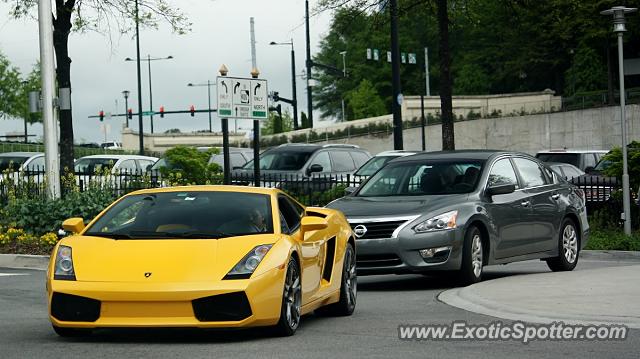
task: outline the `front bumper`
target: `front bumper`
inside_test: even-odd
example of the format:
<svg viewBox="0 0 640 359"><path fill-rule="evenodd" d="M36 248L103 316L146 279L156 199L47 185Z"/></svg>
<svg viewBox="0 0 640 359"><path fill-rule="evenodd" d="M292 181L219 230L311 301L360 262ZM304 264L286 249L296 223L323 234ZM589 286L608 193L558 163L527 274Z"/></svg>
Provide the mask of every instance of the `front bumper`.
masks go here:
<svg viewBox="0 0 640 359"><path fill-rule="evenodd" d="M459 270L461 265L462 247L464 239L464 230L460 228L416 234L410 225L406 225L401 230L387 238L356 239L358 251L357 256L358 275L423 273L433 271L440 271ZM437 248L439 247L450 247L450 251L436 260L426 260L420 254L420 249Z"/></svg>
<svg viewBox="0 0 640 359"><path fill-rule="evenodd" d="M213 283L191 282L172 283L106 282L84 282L52 280L49 287L49 314L51 322L57 327L88 328L117 327L189 327L208 328L264 326L276 324L280 317L285 269L275 268L257 277L243 280L223 280ZM60 294L90 299L85 301L79 300L80 305L67 305L66 312L77 312L79 320L69 320L69 316L61 315ZM95 302L99 303L99 314L96 319L79 312L84 308L88 308ZM246 298L245 304L242 297Z"/></svg>

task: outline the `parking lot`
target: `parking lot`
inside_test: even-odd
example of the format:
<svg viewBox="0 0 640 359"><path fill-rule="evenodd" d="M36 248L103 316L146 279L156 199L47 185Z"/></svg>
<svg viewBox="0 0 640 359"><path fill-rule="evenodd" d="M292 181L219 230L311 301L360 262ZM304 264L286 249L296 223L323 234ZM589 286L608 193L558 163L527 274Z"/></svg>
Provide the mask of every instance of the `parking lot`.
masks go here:
<svg viewBox="0 0 640 359"><path fill-rule="evenodd" d="M297 334L288 338L273 337L268 329L234 331L168 330L101 330L90 337L77 339L61 339L52 330L47 315L43 271L0 268L0 356L4 358L59 357L173 357L193 358L200 357L259 357L336 358L348 357L389 358L429 357L524 358L556 358L561 356L607 358L637 357L637 349L640 344L639 330L632 329L624 342L578 341L540 341L524 344L517 341L404 341L398 340L398 326L402 324L449 324L455 320L478 324L489 323L500 319L469 312L446 305L437 299L439 293L452 287L450 278L444 277L433 278L416 275L360 277L358 305L354 316L339 318L322 318L311 315L305 317ZM549 271L544 262L530 261L508 265L487 267L486 280L499 280L503 277L516 278L523 281ZM575 271L637 264L637 261L591 259L583 258Z"/></svg>

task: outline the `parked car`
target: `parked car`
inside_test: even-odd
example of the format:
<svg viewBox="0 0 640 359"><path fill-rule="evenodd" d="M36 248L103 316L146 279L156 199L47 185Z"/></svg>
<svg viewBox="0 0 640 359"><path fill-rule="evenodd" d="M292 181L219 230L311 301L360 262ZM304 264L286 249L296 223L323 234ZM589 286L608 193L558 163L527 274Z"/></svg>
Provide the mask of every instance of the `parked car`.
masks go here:
<svg viewBox="0 0 640 359"><path fill-rule="evenodd" d="M547 165L559 175L565 179L569 181L574 178L576 178L585 174L586 173L573 165L566 163L561 163L547 162Z"/></svg>
<svg viewBox="0 0 640 359"><path fill-rule="evenodd" d="M536 158L544 162L554 162L567 163L572 165L587 173L592 169L596 167L596 165L608 151L604 150L571 150L561 149L557 150L541 151L536 154Z"/></svg>
<svg viewBox="0 0 640 359"><path fill-rule="evenodd" d="M76 181L79 186L83 187L87 185L92 181L97 181L102 184L110 183L117 188L121 188L126 182L130 180L129 176L139 176L149 169L159 159L155 157L135 155L91 155L80 158L75 162L74 169L76 176ZM104 173L109 173L106 177Z"/></svg>
<svg viewBox="0 0 640 359"><path fill-rule="evenodd" d="M531 259L544 259L553 271L571 271L577 264L579 252L586 244L589 232L583 191L558 176L543 163L528 155L508 151L460 151L424 153L392 160L350 195L330 203L327 207L340 210L345 214L356 235L358 274L421 273L444 271L458 271L464 284L481 281L484 266Z"/></svg>
<svg viewBox="0 0 640 359"><path fill-rule="evenodd" d="M396 150L388 151L381 152L377 154L371 158L354 173L355 176L361 177L365 178L372 175L381 168L388 162L395 158L413 155L419 152L414 151Z"/></svg>
<svg viewBox="0 0 640 359"><path fill-rule="evenodd" d="M44 179L45 161L44 153L36 152L9 152L5 153L0 153L0 184L10 179L16 184L22 180L38 183L42 183Z"/></svg>
<svg viewBox="0 0 640 359"><path fill-rule="evenodd" d="M230 167L232 170L241 168L250 161L252 161L254 156L253 149L249 148L243 148L229 147L230 157ZM212 155L209 161L210 164L215 163L219 165L222 169L224 166L224 157L222 152L222 148L220 148L220 153Z"/></svg>
<svg viewBox="0 0 640 359"><path fill-rule="evenodd" d="M104 142L99 146L103 149L113 150L117 150L122 149L122 144L118 142L112 141L108 142Z"/></svg>
<svg viewBox="0 0 640 359"><path fill-rule="evenodd" d="M360 148L356 145L338 144L316 145L312 144L284 144L277 147L264 151L260 156L261 179L268 186L275 186L292 190L300 190L300 183L305 182L303 191L315 191L329 189L333 184L333 179L347 175L351 175L371 157L369 152ZM253 182L253 159L241 169L233 171L233 178L236 183L247 184ZM286 187L295 186L296 188Z"/></svg>

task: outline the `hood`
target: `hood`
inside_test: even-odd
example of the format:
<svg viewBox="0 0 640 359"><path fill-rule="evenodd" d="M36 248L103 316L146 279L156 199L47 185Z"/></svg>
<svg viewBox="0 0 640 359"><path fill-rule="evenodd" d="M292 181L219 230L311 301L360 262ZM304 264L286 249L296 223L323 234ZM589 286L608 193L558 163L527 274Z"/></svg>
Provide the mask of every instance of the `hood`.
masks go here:
<svg viewBox="0 0 640 359"><path fill-rule="evenodd" d="M71 247L76 279L80 281L105 282L203 282L220 280L256 245L273 243L275 236L271 235L255 235L217 239L152 239L118 240L100 237L77 236L64 239L62 243ZM147 278L144 273L151 273Z"/></svg>
<svg viewBox="0 0 640 359"><path fill-rule="evenodd" d="M339 210L343 212L347 218L360 217L387 217L408 216L424 214L442 207L446 207L458 202L465 202L470 194L455 194L453 195L408 196L394 197L367 197L347 196L330 203L327 207Z"/></svg>

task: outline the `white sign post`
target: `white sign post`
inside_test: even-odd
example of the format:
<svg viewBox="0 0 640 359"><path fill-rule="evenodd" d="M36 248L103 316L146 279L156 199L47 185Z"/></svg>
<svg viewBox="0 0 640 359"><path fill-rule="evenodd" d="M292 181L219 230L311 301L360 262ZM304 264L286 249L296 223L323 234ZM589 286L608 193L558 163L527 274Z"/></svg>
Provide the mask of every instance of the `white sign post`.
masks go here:
<svg viewBox="0 0 640 359"><path fill-rule="evenodd" d="M221 76L217 78L218 116L224 118L247 119L256 119L263 120L268 118L268 98L267 81L262 79L249 79Z"/></svg>

